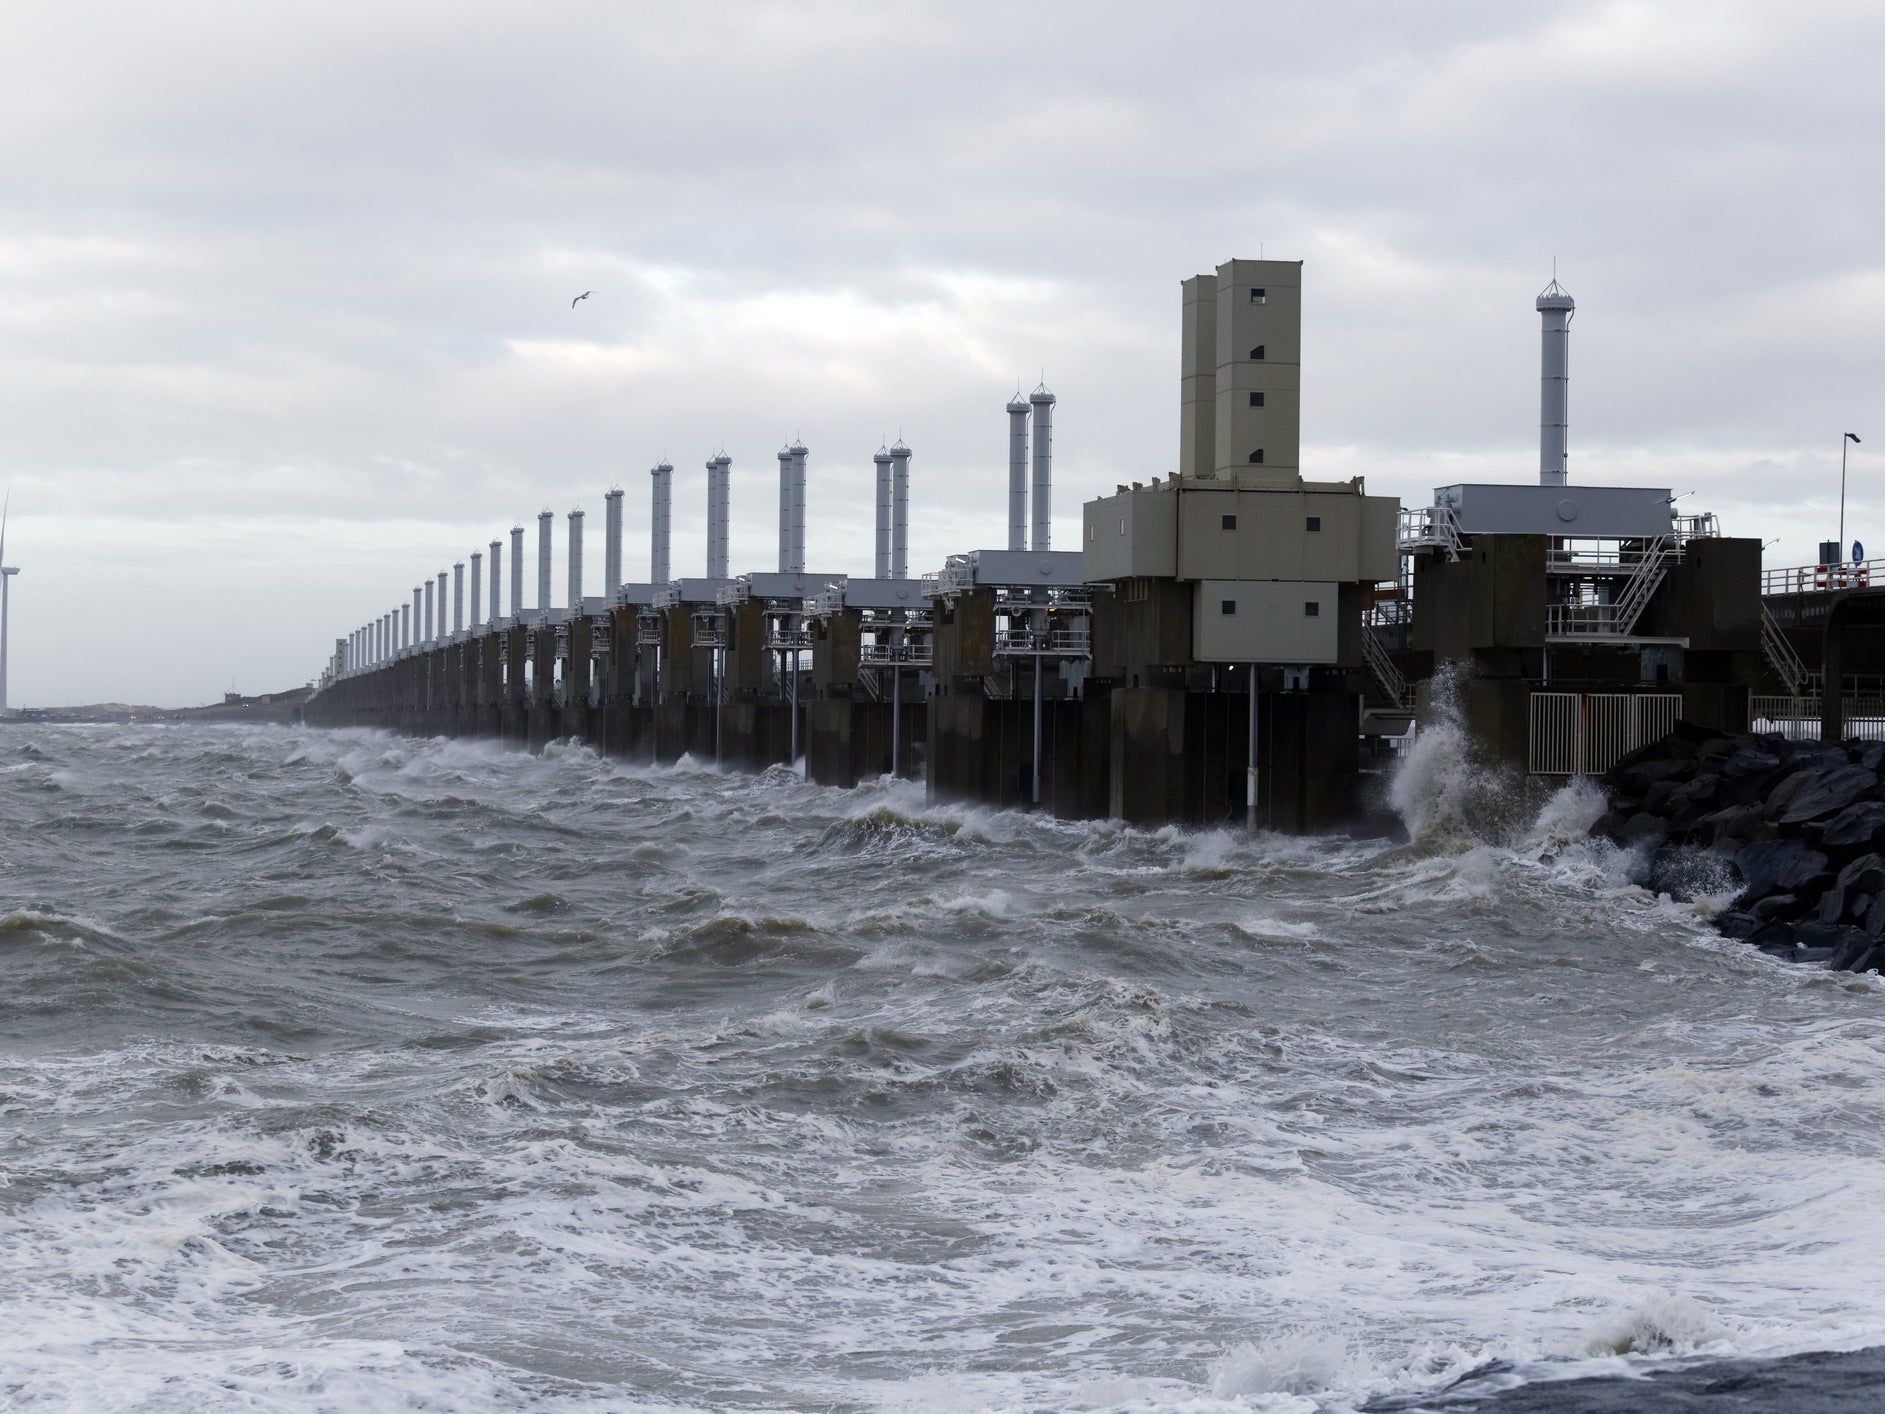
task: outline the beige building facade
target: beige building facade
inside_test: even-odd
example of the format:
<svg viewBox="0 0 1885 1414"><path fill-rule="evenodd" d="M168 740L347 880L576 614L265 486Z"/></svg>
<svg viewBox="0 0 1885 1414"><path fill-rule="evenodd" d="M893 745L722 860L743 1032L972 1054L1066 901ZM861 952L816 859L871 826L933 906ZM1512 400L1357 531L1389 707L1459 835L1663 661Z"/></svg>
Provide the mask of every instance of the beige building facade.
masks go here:
<svg viewBox="0 0 1885 1414"><path fill-rule="evenodd" d="M1219 265L1214 274L1194 276L1182 283L1181 427L1180 475L1207 479L1251 466L1292 471L1299 469L1302 284L1301 261L1235 260Z"/></svg>

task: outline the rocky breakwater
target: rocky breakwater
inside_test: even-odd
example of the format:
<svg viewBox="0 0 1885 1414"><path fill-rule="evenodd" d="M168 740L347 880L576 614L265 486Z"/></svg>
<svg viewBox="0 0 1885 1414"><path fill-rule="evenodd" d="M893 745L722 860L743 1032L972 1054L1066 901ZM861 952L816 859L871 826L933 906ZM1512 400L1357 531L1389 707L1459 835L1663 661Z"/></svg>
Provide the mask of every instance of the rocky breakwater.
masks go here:
<svg viewBox="0 0 1885 1414"><path fill-rule="evenodd" d="M1603 779L1610 807L1590 832L1646 853L1648 886L1673 893L1728 860L1743 887L1716 921L1720 930L1782 960L1856 971L1885 970L1885 786L1880 779L1885 743L1790 741L1777 735L1724 733L1683 723L1668 736L1624 758Z"/></svg>

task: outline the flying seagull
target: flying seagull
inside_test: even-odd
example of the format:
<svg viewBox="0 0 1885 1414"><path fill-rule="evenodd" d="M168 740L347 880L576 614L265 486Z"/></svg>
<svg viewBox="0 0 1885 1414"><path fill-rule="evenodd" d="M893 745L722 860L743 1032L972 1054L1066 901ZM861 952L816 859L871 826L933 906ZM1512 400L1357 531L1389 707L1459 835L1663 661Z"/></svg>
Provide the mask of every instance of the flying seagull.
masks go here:
<svg viewBox="0 0 1885 1414"><path fill-rule="evenodd" d="M589 298L595 291L586 291L573 299L571 307L574 308L576 304L582 300Z"/></svg>

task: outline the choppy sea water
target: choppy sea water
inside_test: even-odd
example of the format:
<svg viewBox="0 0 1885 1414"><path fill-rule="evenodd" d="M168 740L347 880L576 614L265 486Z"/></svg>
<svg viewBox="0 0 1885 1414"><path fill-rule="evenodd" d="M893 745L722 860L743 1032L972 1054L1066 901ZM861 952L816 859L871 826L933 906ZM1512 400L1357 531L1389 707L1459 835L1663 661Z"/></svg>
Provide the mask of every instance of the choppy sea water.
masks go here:
<svg viewBox="0 0 1885 1414"><path fill-rule="evenodd" d="M1633 861L1581 836L1601 802L1571 787L1533 813L1477 779L1445 730L1426 737L1395 789L1412 844L1135 829L925 803L907 783L823 790L782 769L756 778L622 765L570 746L536 758L480 744L285 729L8 727L0 751L0 1406L140 1410L1347 1410L1437 1390L1493 1362L1495 1385L1883 1342L1885 1002L1878 979L1783 968L1708 931L1705 913L1631 886Z"/></svg>

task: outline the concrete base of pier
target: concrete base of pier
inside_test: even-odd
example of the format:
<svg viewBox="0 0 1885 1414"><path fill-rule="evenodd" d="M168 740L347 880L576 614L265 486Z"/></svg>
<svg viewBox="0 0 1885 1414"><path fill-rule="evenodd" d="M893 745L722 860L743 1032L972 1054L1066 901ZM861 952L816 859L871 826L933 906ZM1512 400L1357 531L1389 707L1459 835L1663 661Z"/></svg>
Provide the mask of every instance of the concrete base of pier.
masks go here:
<svg viewBox="0 0 1885 1414"><path fill-rule="evenodd" d="M927 752L927 702L901 704L897 731L901 739L893 770L892 731L893 707L888 703L817 699L805 704L804 745L807 779L813 783L849 788L868 778L891 774L920 780Z"/></svg>

